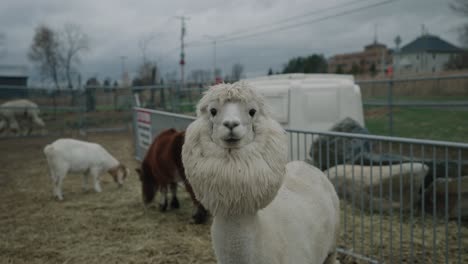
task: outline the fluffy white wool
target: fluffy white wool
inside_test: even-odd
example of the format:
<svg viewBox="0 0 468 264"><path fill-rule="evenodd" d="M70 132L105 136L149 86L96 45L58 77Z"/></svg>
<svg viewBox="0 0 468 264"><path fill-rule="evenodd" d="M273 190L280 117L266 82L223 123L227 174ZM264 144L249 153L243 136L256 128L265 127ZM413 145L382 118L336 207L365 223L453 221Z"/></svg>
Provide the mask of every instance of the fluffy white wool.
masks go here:
<svg viewBox="0 0 468 264"><path fill-rule="evenodd" d="M212 87L200 101L197 111L198 118L187 129L185 142L182 152L182 157L187 177L197 197L214 215L212 230L213 243L218 263L254 264L291 263L335 263L336 238L339 230L339 201L334 188L326 176L319 170L303 162L292 162L287 164L287 147L286 134L279 124L273 120L265 109L262 98L255 93L248 84L240 82L232 85L224 84ZM220 105L227 101L248 104L254 102L259 108L252 125L254 140L238 147L227 147L217 143L217 134L213 132L213 120L207 107L215 101Z"/></svg>
<svg viewBox="0 0 468 264"><path fill-rule="evenodd" d="M339 233L339 200L335 193L334 188L325 175L319 170L302 161L297 161L286 164L286 174L283 184L274 200L264 209L259 211L254 215L224 216L215 216L211 232L212 232L213 243L218 263L255 264L335 264L335 257L336 239Z"/></svg>
<svg viewBox="0 0 468 264"><path fill-rule="evenodd" d="M221 103L228 100L239 101L256 100L259 105L263 105L263 100L251 90L246 88L246 84L231 85L225 84L215 86L201 99L197 110L199 118L187 128L185 141L182 152L182 156L187 176L197 197L203 205L209 209L213 214L230 215L253 213L269 204L275 196L282 183L285 172L285 165L287 161L287 151L286 134L282 127L269 117L260 113L254 126L255 134L255 141L239 149L227 149L219 146L212 141L211 135L213 129L206 108L210 101L217 100Z"/></svg>
<svg viewBox="0 0 468 264"><path fill-rule="evenodd" d="M261 115L269 115L268 110L266 106L262 97L253 90L247 82L242 81L232 84L219 84L211 87L204 95L200 100L197 106L197 117L206 116L208 110L207 108L210 102L217 101L221 104L223 104L227 101L239 101L244 103L252 101L256 102L260 109L259 110Z"/></svg>

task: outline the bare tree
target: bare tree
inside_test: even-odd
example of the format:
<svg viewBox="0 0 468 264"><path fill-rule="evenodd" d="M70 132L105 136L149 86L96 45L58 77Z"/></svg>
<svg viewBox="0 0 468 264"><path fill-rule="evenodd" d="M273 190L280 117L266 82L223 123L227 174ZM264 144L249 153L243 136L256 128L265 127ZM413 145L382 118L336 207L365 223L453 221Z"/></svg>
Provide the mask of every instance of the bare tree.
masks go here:
<svg viewBox="0 0 468 264"><path fill-rule="evenodd" d="M157 83L159 76L158 68L156 62L155 62L146 61L141 64L139 68L139 72L138 79L141 80L142 85L151 85Z"/></svg>
<svg viewBox="0 0 468 264"><path fill-rule="evenodd" d="M213 80L212 73L213 75L212 70L204 70L203 72L202 70L201 81L203 83L208 83Z"/></svg>
<svg viewBox="0 0 468 264"><path fill-rule="evenodd" d="M232 78L232 81L237 81L243 78L244 66L242 64L238 63L237 63L232 66L232 72L230 77Z"/></svg>
<svg viewBox="0 0 468 264"><path fill-rule="evenodd" d="M462 42L464 46L468 47L468 0L453 0L453 1L450 5L451 9L460 16L465 19L464 25L460 26L460 39Z"/></svg>
<svg viewBox="0 0 468 264"><path fill-rule="evenodd" d="M178 75L177 71L173 70L175 71L169 72L168 71L165 75L165 79L167 83L173 83L177 82L178 78L177 75Z"/></svg>
<svg viewBox="0 0 468 264"><path fill-rule="evenodd" d="M108 77L104 79L103 84L104 87L110 87L112 82L113 81L109 78L111 77Z"/></svg>
<svg viewBox="0 0 468 264"><path fill-rule="evenodd" d="M222 76L222 70L220 68L216 68L214 72L215 76L215 80L217 78L221 78Z"/></svg>
<svg viewBox="0 0 468 264"><path fill-rule="evenodd" d="M148 50L151 43L155 38L155 36L154 34L150 34L150 35L142 37L138 42L138 45L142 54L143 65L144 64L148 61Z"/></svg>
<svg viewBox="0 0 468 264"><path fill-rule="evenodd" d="M147 35L140 38L138 42L138 46L140 50L142 57L142 62L138 70L139 74L138 79L141 81L142 85L149 85L158 83L161 76L160 75L159 68L156 61L152 61L152 60L148 58L152 56L149 55L149 51L151 44L160 34L151 33Z"/></svg>
<svg viewBox="0 0 468 264"><path fill-rule="evenodd" d="M87 34L83 33L81 29L78 25L74 24L66 24L63 29L60 41L62 57L63 57L63 65L68 86L68 88L73 89L72 80L72 73L75 69L75 66L80 63L80 55L84 52L89 50L89 40Z"/></svg>
<svg viewBox="0 0 468 264"><path fill-rule="evenodd" d="M68 88L72 89L72 74L76 67L80 62L80 55L89 49L89 43L87 35L83 33L80 27L74 24L66 24L62 31L56 31L46 25L41 25L37 27L33 39L28 55L30 60L38 64L41 74L45 78L51 78L57 90L60 86L60 80L67 79Z"/></svg>
<svg viewBox="0 0 468 264"><path fill-rule="evenodd" d="M57 35L51 28L46 25L41 25L36 28L34 38L33 36L33 41L28 53L28 58L33 62L37 64L40 70L41 75L46 79L50 78L53 82L56 89L59 89L59 78L61 69L61 65L62 57L60 53L60 44L59 39Z"/></svg>
<svg viewBox="0 0 468 264"><path fill-rule="evenodd" d="M201 75L202 70L198 69L197 70L193 70L191 71L189 79L194 82L196 83L200 83Z"/></svg>
<svg viewBox="0 0 468 264"><path fill-rule="evenodd" d="M191 71L190 78L193 82L198 83L205 83L209 82L212 78L211 77L211 72L210 70L196 69Z"/></svg>

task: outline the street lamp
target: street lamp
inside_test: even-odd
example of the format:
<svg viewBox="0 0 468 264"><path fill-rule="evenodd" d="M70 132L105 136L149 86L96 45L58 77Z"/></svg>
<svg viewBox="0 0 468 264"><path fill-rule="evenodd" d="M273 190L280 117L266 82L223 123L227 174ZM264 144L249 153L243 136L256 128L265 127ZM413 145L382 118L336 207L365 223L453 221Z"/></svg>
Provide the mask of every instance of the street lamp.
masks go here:
<svg viewBox="0 0 468 264"><path fill-rule="evenodd" d="M216 68L216 41L217 37L208 35L204 35L204 37L209 39L212 40L213 46L213 71L214 81L216 84L217 79Z"/></svg>

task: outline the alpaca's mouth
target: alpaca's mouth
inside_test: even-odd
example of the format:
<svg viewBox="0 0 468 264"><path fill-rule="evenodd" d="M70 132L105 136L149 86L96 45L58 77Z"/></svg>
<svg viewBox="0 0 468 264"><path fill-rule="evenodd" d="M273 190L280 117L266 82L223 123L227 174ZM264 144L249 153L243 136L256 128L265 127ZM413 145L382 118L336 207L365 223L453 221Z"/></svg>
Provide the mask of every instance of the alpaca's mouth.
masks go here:
<svg viewBox="0 0 468 264"><path fill-rule="evenodd" d="M232 138L228 138L224 140L226 143L230 144L234 144L240 141L240 139L234 138L230 137Z"/></svg>

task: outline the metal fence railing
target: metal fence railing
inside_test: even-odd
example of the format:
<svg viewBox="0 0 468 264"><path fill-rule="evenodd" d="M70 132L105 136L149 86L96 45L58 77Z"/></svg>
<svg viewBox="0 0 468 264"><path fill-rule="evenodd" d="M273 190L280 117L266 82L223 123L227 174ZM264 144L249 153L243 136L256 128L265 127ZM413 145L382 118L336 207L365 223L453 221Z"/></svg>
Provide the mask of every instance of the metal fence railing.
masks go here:
<svg viewBox="0 0 468 264"><path fill-rule="evenodd" d="M73 107L73 106L68 107L64 106L56 107L51 106L29 107L10 107L0 106L0 138L8 138L14 136L72 136L78 134L82 134L86 132L86 114L83 108L77 106Z"/></svg>
<svg viewBox="0 0 468 264"><path fill-rule="evenodd" d="M288 130L290 142L290 159L295 160L307 157L311 163L325 171L334 184L339 195L343 202L342 221L343 226L341 240L342 252L364 259L370 258L383 263L464 263L468 261L466 236L468 229L462 222L468 220L466 204L468 197L468 144L390 137L331 132L319 132Z"/></svg>
<svg viewBox="0 0 468 264"><path fill-rule="evenodd" d="M458 75L412 78L401 78L377 80L360 80L355 82L360 86L363 101L364 115L366 127L374 134L382 135L462 142L468 142L468 120L466 116L468 112L468 74L458 74ZM187 83L182 86L176 82L162 85L132 87L132 93L139 95L140 106L158 110L191 115L195 112L196 104L209 84Z"/></svg>
<svg viewBox="0 0 468 264"><path fill-rule="evenodd" d="M173 112L174 113L193 113L197 103L202 96L202 94L208 87L204 84L186 84L182 86L176 83L174 84L144 86L132 87L132 91L139 96L140 105L144 107L154 109Z"/></svg>
<svg viewBox="0 0 468 264"><path fill-rule="evenodd" d="M334 184L341 201L341 235L339 241L339 248L343 263L369 262L376 263L468 263L468 228L467 224L468 216L468 144L368 135L331 132L305 131L289 129L289 156L291 160L305 160L323 170ZM134 108L135 147L137 159L142 159L151 140L165 128L185 129L194 119L193 117L141 108Z"/></svg>
<svg viewBox="0 0 468 264"><path fill-rule="evenodd" d="M371 132L382 135L425 138L439 140L459 141L467 142L465 136L468 132L468 120L465 116L468 112L468 74L457 74L459 75L402 78L375 80L361 80L355 82L361 87L366 124Z"/></svg>
<svg viewBox="0 0 468 264"><path fill-rule="evenodd" d="M21 135L58 135L62 136L95 131L120 131L129 129L131 125L131 108L133 105L133 97L131 89L106 87L94 87L88 86L84 89L66 90L60 90L33 88L17 87L10 87L0 86L0 124L1 128L0 135L2 138ZM14 117L10 114L2 114L6 111L13 110L3 104L16 99L26 99L36 104L40 112L39 117L44 121L45 125L44 130L34 124L32 133L17 133L12 130L10 124L18 124L22 130L27 127L29 121L27 117L24 113L26 109L22 108L15 112Z"/></svg>

